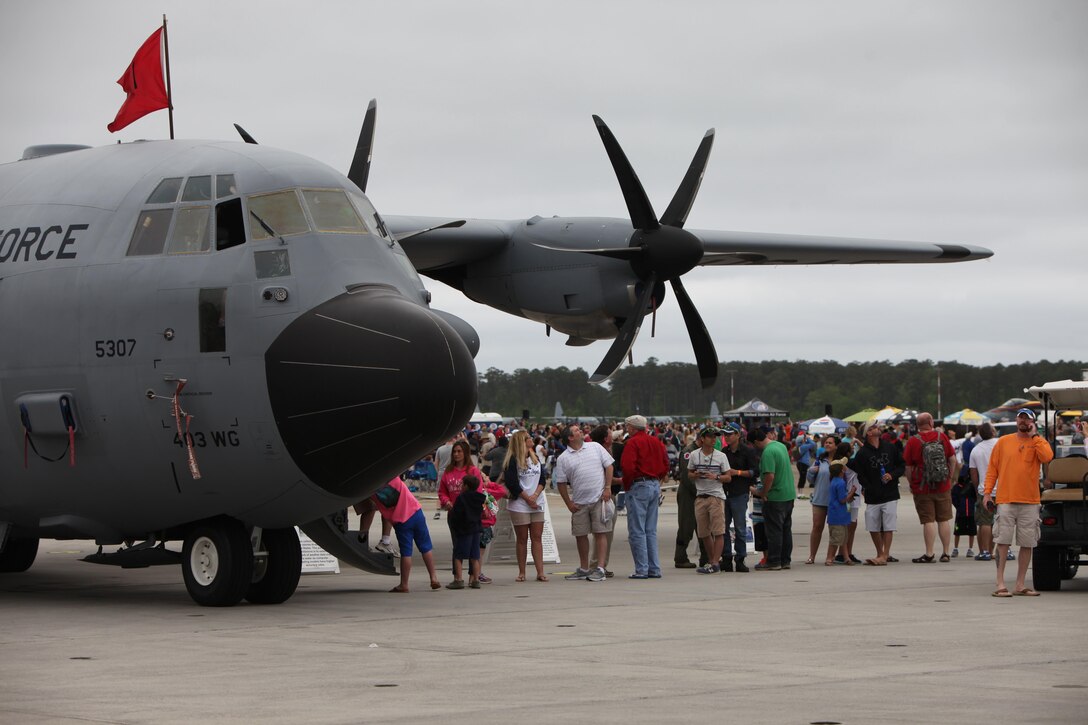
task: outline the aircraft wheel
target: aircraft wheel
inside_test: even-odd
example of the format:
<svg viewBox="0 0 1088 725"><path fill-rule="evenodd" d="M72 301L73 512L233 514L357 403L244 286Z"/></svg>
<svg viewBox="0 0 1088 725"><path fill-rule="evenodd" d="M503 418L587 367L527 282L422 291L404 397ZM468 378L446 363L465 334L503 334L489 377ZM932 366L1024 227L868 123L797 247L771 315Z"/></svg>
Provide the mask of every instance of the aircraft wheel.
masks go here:
<svg viewBox="0 0 1088 725"><path fill-rule="evenodd" d="M290 598L295 591L300 578L302 563L301 546L294 527L278 529L265 529L262 534L262 548L268 555L255 561L252 581L245 596L248 601L255 604L279 604Z"/></svg>
<svg viewBox="0 0 1088 725"><path fill-rule="evenodd" d="M244 526L237 520L225 517L220 517L199 523L186 537L183 550L182 567L186 587L192 599L201 606L232 606L240 602L250 585L253 568L253 554L249 536Z"/></svg>
<svg viewBox="0 0 1088 725"><path fill-rule="evenodd" d="M17 573L26 571L34 563L39 545L39 538L18 538L10 537L0 555L0 573Z"/></svg>

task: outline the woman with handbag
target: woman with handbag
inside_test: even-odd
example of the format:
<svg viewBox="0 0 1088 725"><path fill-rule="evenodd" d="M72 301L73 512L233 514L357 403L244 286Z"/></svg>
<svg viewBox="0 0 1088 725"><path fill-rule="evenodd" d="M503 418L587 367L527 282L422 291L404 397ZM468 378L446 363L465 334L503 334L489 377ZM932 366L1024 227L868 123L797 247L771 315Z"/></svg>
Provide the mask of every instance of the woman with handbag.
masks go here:
<svg viewBox="0 0 1088 725"><path fill-rule="evenodd" d="M514 527L516 539L516 553L519 573L515 581L524 582L526 577L527 549L531 542L537 581L545 582L549 579L544 575L542 537L545 518L542 499L544 487L541 477L541 465L526 431L518 430L512 435L504 462L504 482L510 497L507 509Z"/></svg>

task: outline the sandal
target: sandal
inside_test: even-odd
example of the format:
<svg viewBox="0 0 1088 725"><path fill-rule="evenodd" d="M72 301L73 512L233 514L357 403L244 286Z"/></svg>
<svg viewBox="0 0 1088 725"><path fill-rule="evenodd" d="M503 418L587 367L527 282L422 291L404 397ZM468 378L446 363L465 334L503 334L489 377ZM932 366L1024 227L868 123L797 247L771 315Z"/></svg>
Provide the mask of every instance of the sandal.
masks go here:
<svg viewBox="0 0 1088 725"><path fill-rule="evenodd" d="M1036 597L1040 596L1039 592L1033 589L1029 588L1023 588L1025 589L1016 590L1011 593L1016 596L1023 596Z"/></svg>
<svg viewBox="0 0 1088 725"><path fill-rule="evenodd" d="M409 590L398 585L388 591L391 593L408 593Z"/></svg>
<svg viewBox="0 0 1088 725"><path fill-rule="evenodd" d="M548 582L549 580L547 576L545 575L540 575L536 577L536 581L541 582Z"/></svg>
<svg viewBox="0 0 1088 725"><path fill-rule="evenodd" d="M831 561L825 561L825 566L826 566L830 567L835 566L835 562L833 560Z"/></svg>
<svg viewBox="0 0 1088 725"><path fill-rule="evenodd" d="M891 563L898 563L899 561L898 559L893 556L889 555L886 560L886 562Z"/></svg>
<svg viewBox="0 0 1088 725"><path fill-rule="evenodd" d="M939 561L942 563L946 563L950 562L950 558L948 554L942 554L940 557Z"/></svg>
<svg viewBox="0 0 1088 725"><path fill-rule="evenodd" d="M995 590L991 595L992 597L1003 598L1010 598L1013 596L1006 588L1002 587L1002 588Z"/></svg>
<svg viewBox="0 0 1088 725"><path fill-rule="evenodd" d="M814 564L814 560L811 558L810 558L805 561L806 566L807 565L812 565Z"/></svg>
<svg viewBox="0 0 1088 725"><path fill-rule="evenodd" d="M525 575L520 574L516 577L515 582L524 582L525 580Z"/></svg>
<svg viewBox="0 0 1088 725"><path fill-rule="evenodd" d="M913 563L933 563L935 560L935 555L924 555L913 559L912 560Z"/></svg>

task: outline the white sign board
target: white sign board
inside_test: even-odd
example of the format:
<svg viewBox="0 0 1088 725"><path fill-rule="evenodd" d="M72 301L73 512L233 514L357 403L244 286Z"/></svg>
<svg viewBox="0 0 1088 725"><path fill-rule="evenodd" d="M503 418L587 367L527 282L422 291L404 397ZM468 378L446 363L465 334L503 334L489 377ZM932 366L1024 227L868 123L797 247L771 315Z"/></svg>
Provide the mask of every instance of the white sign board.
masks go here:
<svg viewBox="0 0 1088 725"><path fill-rule="evenodd" d="M304 533L296 527L296 531L300 540L302 559L302 574L331 573L340 574L339 560L324 550L314 542Z"/></svg>
<svg viewBox="0 0 1088 725"><path fill-rule="evenodd" d="M503 498L500 502L500 507L494 529L494 538L487 548L485 563L516 563L516 539L513 526L507 511L507 500ZM542 536L543 561L556 564L561 562L550 514L547 494L542 494L545 518ZM527 552L527 563L534 562L530 545Z"/></svg>

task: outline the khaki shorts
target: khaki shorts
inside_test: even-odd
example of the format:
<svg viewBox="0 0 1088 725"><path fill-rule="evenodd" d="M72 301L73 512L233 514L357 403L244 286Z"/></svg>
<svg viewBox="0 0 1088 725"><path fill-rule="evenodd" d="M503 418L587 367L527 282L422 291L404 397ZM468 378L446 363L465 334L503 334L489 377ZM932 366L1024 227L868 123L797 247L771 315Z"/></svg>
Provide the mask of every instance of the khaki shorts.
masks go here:
<svg viewBox="0 0 1088 725"><path fill-rule="evenodd" d="M947 491L942 493L914 494L914 504L921 524L949 521L954 518L954 511L951 501L951 492Z"/></svg>
<svg viewBox="0 0 1088 725"><path fill-rule="evenodd" d="M831 525L828 527L829 531L829 545L838 547L846 543L848 525Z"/></svg>
<svg viewBox="0 0 1088 725"><path fill-rule="evenodd" d="M1040 521L1039 512L1041 507L1037 504L1025 504L1011 503L998 505L993 529L994 543L1002 545L1011 545L1015 543L1018 547L1034 548L1037 544L1040 537Z"/></svg>
<svg viewBox="0 0 1088 725"><path fill-rule="evenodd" d="M978 493L976 507L974 511L974 517L977 526L985 526L992 527L994 523L994 512L987 509L983 504L983 495Z"/></svg>
<svg viewBox="0 0 1088 725"><path fill-rule="evenodd" d="M615 516L606 523L601 523L601 509L604 503L602 499L592 504L584 505L571 515L571 533L576 537L586 536L590 534L607 533L612 530Z"/></svg>
<svg viewBox="0 0 1088 725"><path fill-rule="evenodd" d="M542 523L546 520L543 512L535 512L529 513L513 511L508 511L510 517L511 523L515 526L529 525L531 523Z"/></svg>
<svg viewBox="0 0 1088 725"><path fill-rule="evenodd" d="M725 500L712 496L697 497L695 503L696 531L698 538L705 538L709 536L721 536L725 534L726 530L724 511Z"/></svg>

